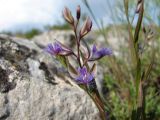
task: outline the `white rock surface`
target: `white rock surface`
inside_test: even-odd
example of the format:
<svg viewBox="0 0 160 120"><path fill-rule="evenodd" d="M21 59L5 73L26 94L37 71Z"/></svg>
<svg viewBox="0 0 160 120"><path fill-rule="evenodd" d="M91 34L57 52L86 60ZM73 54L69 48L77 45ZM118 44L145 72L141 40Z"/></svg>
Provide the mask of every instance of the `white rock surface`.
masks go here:
<svg viewBox="0 0 160 120"><path fill-rule="evenodd" d="M59 31L61 30L54 30L52 31L48 31L36 36L32 38L32 41L36 41L34 42L40 46L47 46L47 44L54 42L56 41L54 40L56 40L66 45L71 46L73 41L74 42L75 42L74 38L75 39L73 35L75 34L70 30L66 31L67 30L62 31L64 30Z"/></svg>
<svg viewBox="0 0 160 120"><path fill-rule="evenodd" d="M67 77L67 73L57 62L54 58L52 58L46 54L37 46L32 42L26 40L22 40L14 38L14 39L8 36L0 35L0 71L4 74L0 74L0 120L100 120L99 114L98 110L93 102L85 92L77 87L77 85L73 84L69 84L70 78Z"/></svg>

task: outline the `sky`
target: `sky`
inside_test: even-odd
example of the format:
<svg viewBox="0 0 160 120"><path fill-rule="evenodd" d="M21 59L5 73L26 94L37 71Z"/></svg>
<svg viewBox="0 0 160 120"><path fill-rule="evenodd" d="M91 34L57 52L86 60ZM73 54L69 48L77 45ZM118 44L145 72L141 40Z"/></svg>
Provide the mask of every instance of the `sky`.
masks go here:
<svg viewBox="0 0 160 120"><path fill-rule="evenodd" d="M83 13L87 12L87 10L86 8L83 4L81 0L0 0L0 31L24 31L28 30L32 28L37 28L41 29L45 27L44 26L48 25L52 25L60 23L63 23L62 11L64 7L65 6L66 6L71 9L72 13L75 15L76 6L79 5L81 5L82 11ZM102 9L103 8L105 8L104 4L106 4L104 0L89 0L89 2L95 13L94 14L100 19L106 19L107 18L106 14L103 14Z"/></svg>

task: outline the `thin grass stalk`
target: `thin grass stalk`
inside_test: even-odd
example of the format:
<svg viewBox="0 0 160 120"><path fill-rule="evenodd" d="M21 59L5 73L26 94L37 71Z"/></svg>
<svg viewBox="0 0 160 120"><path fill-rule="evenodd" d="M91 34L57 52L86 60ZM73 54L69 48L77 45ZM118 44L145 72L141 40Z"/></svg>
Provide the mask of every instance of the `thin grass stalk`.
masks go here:
<svg viewBox="0 0 160 120"><path fill-rule="evenodd" d="M122 85L122 83L125 78L123 78L123 73L119 64L117 63L114 55L111 56L113 57L109 59L109 65L110 67L114 72L118 81L120 82L118 83ZM106 37L105 30L103 26L100 26L91 8L87 0L82 0L85 6L86 6L95 22L100 32L105 40L107 44L108 46L109 44L109 43Z"/></svg>

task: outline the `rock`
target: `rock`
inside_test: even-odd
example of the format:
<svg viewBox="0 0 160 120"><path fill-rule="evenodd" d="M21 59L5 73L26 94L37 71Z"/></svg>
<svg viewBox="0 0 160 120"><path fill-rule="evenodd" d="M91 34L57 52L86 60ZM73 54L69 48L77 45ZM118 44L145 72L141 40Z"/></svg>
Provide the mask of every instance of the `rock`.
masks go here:
<svg viewBox="0 0 160 120"><path fill-rule="evenodd" d="M99 114L98 110L93 102L86 93L77 86L68 76L68 74L64 68L57 62L55 58L53 58L47 54L32 41L25 40L7 36L5 35L0 35L0 120L100 120Z"/></svg>
<svg viewBox="0 0 160 120"><path fill-rule="evenodd" d="M74 38L75 40L74 33L72 31L68 30L69 31L63 30L65 31L61 30L62 31L56 30L52 30L54 31L47 31L43 33L32 38L32 42L33 40L37 45L42 46L47 46L47 44L55 42L55 40L56 40L68 46L71 46L76 43L75 42Z"/></svg>
<svg viewBox="0 0 160 120"><path fill-rule="evenodd" d="M34 41L38 46L42 47L47 46L47 44L55 42L56 40L64 44L69 47L72 47L73 49L73 45L74 46L76 42L75 39L74 32L70 30L54 30L50 31L47 31L43 33L32 38L31 41ZM91 43L95 42L95 40L97 37L94 32L92 32L90 33L83 38L87 40L87 41Z"/></svg>

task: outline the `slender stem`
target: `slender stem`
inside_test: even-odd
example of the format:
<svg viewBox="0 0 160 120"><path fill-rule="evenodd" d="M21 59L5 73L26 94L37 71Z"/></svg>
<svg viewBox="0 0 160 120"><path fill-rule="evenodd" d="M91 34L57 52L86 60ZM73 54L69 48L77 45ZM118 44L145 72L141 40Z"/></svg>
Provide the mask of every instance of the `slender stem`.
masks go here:
<svg viewBox="0 0 160 120"><path fill-rule="evenodd" d="M77 42L77 55L78 53L77 58L78 62L80 67L82 67L80 59L80 38L81 37L77 36L77 28L79 21L79 19L76 23L76 25L74 25L74 28L75 38Z"/></svg>
<svg viewBox="0 0 160 120"><path fill-rule="evenodd" d="M101 100L98 96L97 98L97 95L95 96L89 93L87 86L85 84L85 88L84 89L90 97L92 99L99 110L101 118L103 119L101 120L105 120L105 116L106 118L105 113L105 112L102 101Z"/></svg>
<svg viewBox="0 0 160 120"><path fill-rule="evenodd" d="M78 57L74 52L71 54L77 58Z"/></svg>
<svg viewBox="0 0 160 120"><path fill-rule="evenodd" d="M77 42L77 47L78 59L80 67L82 67L80 59L80 41L78 37Z"/></svg>

